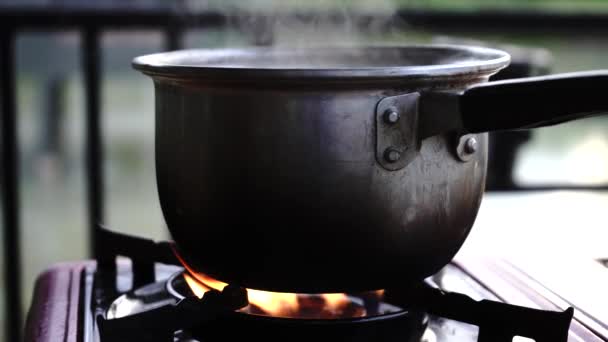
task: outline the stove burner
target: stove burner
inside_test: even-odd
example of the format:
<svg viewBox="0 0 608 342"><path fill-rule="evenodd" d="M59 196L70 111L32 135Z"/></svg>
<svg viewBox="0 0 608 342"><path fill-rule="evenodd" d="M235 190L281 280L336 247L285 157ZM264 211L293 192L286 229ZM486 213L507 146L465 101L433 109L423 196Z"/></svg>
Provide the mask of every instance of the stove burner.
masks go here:
<svg viewBox="0 0 608 342"><path fill-rule="evenodd" d="M428 320L425 314L406 311L388 303L374 303L378 306L372 312L380 313L373 316L331 319L288 318L267 316L251 313L246 309L229 312L193 327L179 332L181 338L194 338L201 341L231 341L246 337L251 340L282 341L309 341L317 339L336 341L391 341L420 342L426 329ZM173 306L188 298L197 298L190 289L182 273L178 271L166 281L154 283L121 295L108 308L106 315L108 321L119 319ZM354 298L364 304L362 298ZM367 308L375 304L367 303Z"/></svg>
<svg viewBox="0 0 608 342"><path fill-rule="evenodd" d="M176 272L165 282L155 282L137 289L128 292L120 296L113 301L107 311L106 315L106 319L117 319L127 317L170 305L175 305L184 297L177 292L174 286L169 285L174 283L177 278L181 278L181 272Z"/></svg>
<svg viewBox="0 0 608 342"><path fill-rule="evenodd" d="M382 300L384 296L384 290L362 292L355 294L338 293L326 294L306 294L273 292L251 289L247 289L249 305L238 310L244 313L276 317L302 319L334 319L366 317L399 312L403 309L395 305L390 304ZM207 291L214 289L219 290L224 288L227 284L200 273L193 275L187 266L182 278L176 278L177 281L185 279L186 289L177 294L181 298L194 295L201 299Z"/></svg>
<svg viewBox="0 0 608 342"><path fill-rule="evenodd" d="M420 341L427 324L432 331L441 321L450 320L478 327L477 342L512 342L515 336L529 337L537 342L566 342L574 310L570 308L562 312L542 310L511 305L489 299L475 300L467 295L443 291L432 280L425 283L404 285L385 292L385 301L405 310L378 316L332 319L300 319L255 315L238 311L248 304L246 290L229 285L220 291L210 289L201 299L187 291L181 271L168 282L155 279L169 279L169 275L157 278L160 264L181 266L169 243L152 241L99 229L100 238L107 247L97 258L97 268L94 273L92 296L97 330L100 342L135 341L191 341L193 336L200 341L233 341L238 339L276 341L305 341L317 339L341 341ZM125 269L117 266L117 255L128 256L132 261L132 290L125 294L120 292L122 281L126 279L117 272ZM425 340L431 335L424 335Z"/></svg>

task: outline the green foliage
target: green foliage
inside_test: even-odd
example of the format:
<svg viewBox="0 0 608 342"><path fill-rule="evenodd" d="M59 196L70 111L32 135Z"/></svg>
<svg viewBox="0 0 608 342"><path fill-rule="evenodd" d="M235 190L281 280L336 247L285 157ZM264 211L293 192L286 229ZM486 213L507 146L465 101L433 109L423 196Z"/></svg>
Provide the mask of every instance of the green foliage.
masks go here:
<svg viewBox="0 0 608 342"><path fill-rule="evenodd" d="M395 0L395 3L402 7L441 9L470 10L496 9L513 10L531 10L554 11L579 12L590 12L600 10L608 10L608 0L579 0L575 1L567 0Z"/></svg>
<svg viewBox="0 0 608 342"><path fill-rule="evenodd" d="M269 11L274 12L328 9L328 10L377 11L383 12L400 8L448 9L465 11L491 9L518 10L532 10L578 12L594 12L598 10L608 10L608 0L474 0L309 0L305 1L299 0L251 0L247 1L233 0L212 0L200 1L194 0L189 4L203 8L212 8L218 10L231 10L235 9L255 11Z"/></svg>

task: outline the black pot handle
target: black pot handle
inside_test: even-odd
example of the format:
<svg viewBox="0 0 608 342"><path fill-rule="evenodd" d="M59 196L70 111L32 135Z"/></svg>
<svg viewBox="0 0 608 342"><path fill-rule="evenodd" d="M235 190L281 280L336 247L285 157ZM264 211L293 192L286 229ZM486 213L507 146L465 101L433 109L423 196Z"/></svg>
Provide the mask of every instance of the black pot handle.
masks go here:
<svg viewBox="0 0 608 342"><path fill-rule="evenodd" d="M477 133L495 131L525 129L548 126L585 117L608 113L608 70L561 74L539 77L525 78L479 84L459 92L436 92L423 94L420 106L420 132L422 138L452 130L468 133Z"/></svg>

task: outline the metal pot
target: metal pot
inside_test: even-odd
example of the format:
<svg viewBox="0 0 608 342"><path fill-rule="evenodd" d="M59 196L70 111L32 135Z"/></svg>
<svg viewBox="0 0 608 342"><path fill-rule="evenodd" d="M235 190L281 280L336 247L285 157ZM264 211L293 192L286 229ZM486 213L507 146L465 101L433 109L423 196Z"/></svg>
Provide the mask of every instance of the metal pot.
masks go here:
<svg viewBox="0 0 608 342"><path fill-rule="evenodd" d="M486 169L487 131L528 128L558 123L608 109L608 97L603 93L608 82L608 72L581 73L487 83L487 78L510 63L508 54L499 50L459 46L407 46L401 47L207 50L187 50L137 57L133 66L154 78L156 94L156 169L160 201L164 216L182 257L194 269L227 282L252 288L294 292L328 292L384 288L399 283L420 281L446 265L463 244L475 220L484 188Z"/></svg>

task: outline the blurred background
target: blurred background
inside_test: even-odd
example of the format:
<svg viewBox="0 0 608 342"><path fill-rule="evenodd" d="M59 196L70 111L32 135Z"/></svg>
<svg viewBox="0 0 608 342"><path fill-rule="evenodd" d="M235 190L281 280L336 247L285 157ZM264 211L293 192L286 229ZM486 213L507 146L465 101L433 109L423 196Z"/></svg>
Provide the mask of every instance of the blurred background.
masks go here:
<svg viewBox="0 0 608 342"><path fill-rule="evenodd" d="M106 18L113 23L99 30L100 123L102 135L103 223L114 230L156 239L168 239L156 192L154 157L154 102L152 82L129 66L133 57L172 48L214 47L261 45L353 44L454 42L473 43L506 48L539 69L530 73L559 72L608 68L608 0L569 1L555 0L475 0L261 1L97 1L94 5L87 1L0 1L0 26L4 31L20 26L14 37L18 154L20 238L21 305L25 311L29 305L36 276L53 263L90 257L86 167L86 91L83 65L86 61L81 24L102 23ZM473 233L462 252L508 254L569 253L597 259L608 257L606 223L603 213L608 209L608 197L604 191L608 182L608 118L599 117L520 134L507 141L514 148L507 167L498 163L481 210ZM0 340L5 340L4 330L0 330ZM0 311L0 321L4 321L4 311ZM0 308L6 298L0 295ZM0 292L6 290L1 280Z"/></svg>

